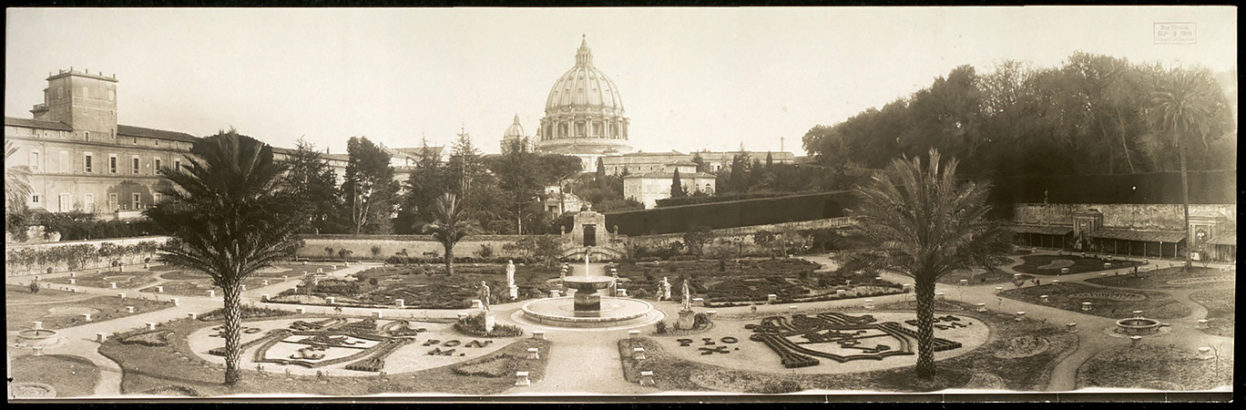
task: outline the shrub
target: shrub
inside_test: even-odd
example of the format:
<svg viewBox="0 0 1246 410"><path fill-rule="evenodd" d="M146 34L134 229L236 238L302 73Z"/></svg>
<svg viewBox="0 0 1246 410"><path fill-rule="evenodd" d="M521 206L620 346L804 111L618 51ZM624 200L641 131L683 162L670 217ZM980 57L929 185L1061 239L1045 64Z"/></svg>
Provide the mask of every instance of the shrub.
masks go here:
<svg viewBox="0 0 1246 410"><path fill-rule="evenodd" d="M694 328L698 329L702 329L708 327L710 323L709 317L704 313L696 313L694 316Z"/></svg>
<svg viewBox="0 0 1246 410"><path fill-rule="evenodd" d="M798 382L791 380L775 381L771 380L766 382L755 393L772 394L777 394L797 392L803 390L801 386Z"/></svg>
<svg viewBox="0 0 1246 410"><path fill-rule="evenodd" d="M371 253L373 257L379 257L382 251L380 246L375 245L370 248Z"/></svg>
<svg viewBox="0 0 1246 410"><path fill-rule="evenodd" d="M482 244L478 250L475 255L482 259L487 259L493 257L494 251L491 245L486 244Z"/></svg>
<svg viewBox="0 0 1246 410"><path fill-rule="evenodd" d="M33 294L38 293L39 289L40 289L38 283L35 281L31 281L29 285L28 284L28 288L31 294Z"/></svg>
<svg viewBox="0 0 1246 410"><path fill-rule="evenodd" d="M252 305L243 305L240 312L242 319L273 317L287 316L293 314L293 312L283 310L260 307ZM205 321L224 320L224 314L222 309L216 309L199 316L197 320Z"/></svg>
<svg viewBox="0 0 1246 410"><path fill-rule="evenodd" d="M663 321L658 321L655 325L655 333L660 334L666 334L667 332L667 326L665 322Z"/></svg>
<svg viewBox="0 0 1246 410"><path fill-rule="evenodd" d="M482 337L513 337L523 335L523 330L516 326L495 323L491 332L485 332L484 328L485 320L485 311L475 315L471 315L458 320L453 327L458 331L471 336Z"/></svg>

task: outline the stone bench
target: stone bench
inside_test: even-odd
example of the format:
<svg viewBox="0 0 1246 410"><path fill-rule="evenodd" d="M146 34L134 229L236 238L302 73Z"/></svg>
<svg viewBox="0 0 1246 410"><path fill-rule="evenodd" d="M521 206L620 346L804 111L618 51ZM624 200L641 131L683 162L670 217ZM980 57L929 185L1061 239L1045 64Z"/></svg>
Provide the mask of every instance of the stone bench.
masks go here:
<svg viewBox="0 0 1246 410"><path fill-rule="evenodd" d="M982 303L980 302L975 304L977 313L978 312L987 312L986 303Z"/></svg>
<svg viewBox="0 0 1246 410"><path fill-rule="evenodd" d="M635 347L637 348L633 348L633 359L636 360L645 360L646 358L645 353L645 349L642 347Z"/></svg>
<svg viewBox="0 0 1246 410"><path fill-rule="evenodd" d="M628 337L631 339L635 339L640 337L640 331L638 330L629 330L628 333Z"/></svg>
<svg viewBox="0 0 1246 410"><path fill-rule="evenodd" d="M538 348L528 348L527 351L527 359L534 360L540 359L539 350Z"/></svg>
<svg viewBox="0 0 1246 410"><path fill-rule="evenodd" d="M516 371L515 375L516 379L515 386L530 386L531 382L528 371Z"/></svg>
<svg viewBox="0 0 1246 410"><path fill-rule="evenodd" d="M544 339L545 337L545 332L540 330L536 330L532 331L532 338L535 339Z"/></svg>

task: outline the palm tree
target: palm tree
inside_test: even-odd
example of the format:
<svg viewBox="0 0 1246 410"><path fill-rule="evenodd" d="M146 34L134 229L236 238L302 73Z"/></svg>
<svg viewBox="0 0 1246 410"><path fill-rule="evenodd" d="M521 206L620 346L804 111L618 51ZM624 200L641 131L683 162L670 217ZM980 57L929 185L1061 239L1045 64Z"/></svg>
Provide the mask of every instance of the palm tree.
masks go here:
<svg viewBox="0 0 1246 410"><path fill-rule="evenodd" d="M918 358L916 372L919 377L929 379L935 375L933 340L934 293L936 281L943 275L954 270L989 263L987 256L1007 246L999 225L987 219L990 207L986 202L990 185L971 182L959 183L956 176L957 162L954 158L941 165L939 152L933 148L929 153L929 163L924 165L920 158L896 158L888 168L875 174L870 182L856 188L859 204L848 212L855 219L863 237L873 244L874 250L855 256L842 268L851 271L863 268L887 270L914 278L916 291Z"/></svg>
<svg viewBox="0 0 1246 410"><path fill-rule="evenodd" d="M1189 249L1194 239L1188 235L1190 221L1189 214L1189 191L1186 147L1190 142L1201 141L1206 150L1210 139L1218 137L1218 128L1227 108L1223 101L1223 95L1216 83L1205 70L1190 71L1181 69L1175 69L1162 79L1156 90L1152 93L1150 106L1148 112L1153 127L1162 134L1168 134L1178 153L1181 177L1184 219L1187 238L1184 269L1188 270L1192 263Z"/></svg>
<svg viewBox="0 0 1246 410"><path fill-rule="evenodd" d="M423 232L432 234L436 240L444 246L444 257L448 276L453 276L453 249L456 243L464 237L476 233L478 228L474 221L466 218L463 214L463 209L458 202L455 193L446 193L436 200L432 214L434 221L423 226Z"/></svg>
<svg viewBox="0 0 1246 410"><path fill-rule="evenodd" d="M30 194L32 190L28 182L29 175L31 174L31 170L28 166L20 165L13 165L5 167L5 180L6 212L20 212L25 209L26 199ZM10 164L14 163L12 156L18 152L18 148L14 145L12 141L5 141L5 163Z"/></svg>
<svg viewBox="0 0 1246 410"><path fill-rule="evenodd" d="M242 136L231 130L194 142L187 164L182 169L164 168L159 173L172 182L172 186L161 190L167 199L144 212L152 221L169 232L172 239L162 246L159 259L168 264L202 271L211 276L214 284L223 290L223 309L225 320L222 333L225 343L225 385L235 385L240 379L238 361L240 353L241 285L246 278L258 270L290 255L297 243L295 234L305 219L292 204L298 201L278 184L285 167L274 162L271 147L250 137Z"/></svg>

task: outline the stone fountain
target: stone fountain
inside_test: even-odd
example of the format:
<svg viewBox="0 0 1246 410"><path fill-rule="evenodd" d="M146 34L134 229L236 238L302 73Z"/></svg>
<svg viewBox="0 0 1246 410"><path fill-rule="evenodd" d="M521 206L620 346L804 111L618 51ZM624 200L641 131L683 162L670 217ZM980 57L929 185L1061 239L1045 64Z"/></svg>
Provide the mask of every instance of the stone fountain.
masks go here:
<svg viewBox="0 0 1246 410"><path fill-rule="evenodd" d="M567 289L575 289L574 296L545 298L527 303L520 309L524 318L539 323L570 327L594 327L621 324L634 324L648 319L657 320L661 318L661 313L653 309L651 304L637 299L604 296L599 293L615 284L615 278L604 274L604 263L593 264L590 259L591 249L586 251L583 268L559 279Z"/></svg>

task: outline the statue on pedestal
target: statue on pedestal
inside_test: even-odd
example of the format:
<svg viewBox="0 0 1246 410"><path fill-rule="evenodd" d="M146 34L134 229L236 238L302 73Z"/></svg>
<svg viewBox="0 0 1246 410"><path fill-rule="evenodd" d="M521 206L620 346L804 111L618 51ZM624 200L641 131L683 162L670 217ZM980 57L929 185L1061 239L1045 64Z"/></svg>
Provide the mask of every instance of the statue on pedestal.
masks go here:
<svg viewBox="0 0 1246 410"><path fill-rule="evenodd" d="M509 298L513 300L518 298L518 289L514 282L515 266L513 263L513 260L508 260L508 263L506 269L507 286L509 295Z"/></svg>

